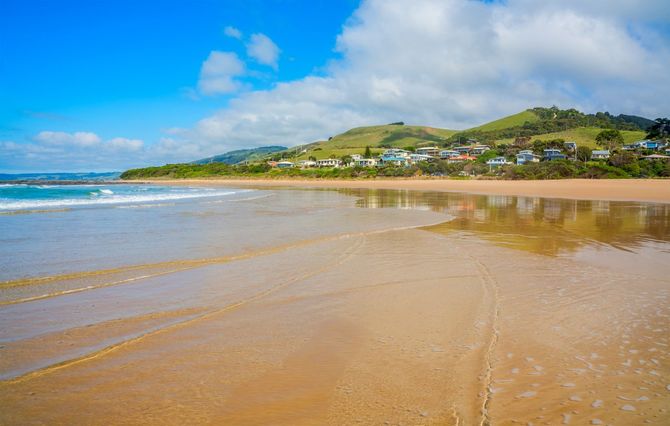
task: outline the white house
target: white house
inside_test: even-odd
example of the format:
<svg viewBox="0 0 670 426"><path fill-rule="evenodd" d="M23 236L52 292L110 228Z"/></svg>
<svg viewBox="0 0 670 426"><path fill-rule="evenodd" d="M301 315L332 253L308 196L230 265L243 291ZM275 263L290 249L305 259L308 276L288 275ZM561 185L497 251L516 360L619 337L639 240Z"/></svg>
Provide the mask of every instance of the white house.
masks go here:
<svg viewBox="0 0 670 426"><path fill-rule="evenodd" d="M305 168L316 167L317 165L316 161L308 160L299 160L297 164L298 167Z"/></svg>
<svg viewBox="0 0 670 426"><path fill-rule="evenodd" d="M410 154L409 158L410 162L415 163L425 161L430 161L434 160L434 157L430 155L419 154L417 153L412 153L414 154Z"/></svg>
<svg viewBox="0 0 670 426"><path fill-rule="evenodd" d="M511 164L513 164L504 157L500 156L501 157L496 157L488 160L486 163L491 168L495 168L506 165Z"/></svg>
<svg viewBox="0 0 670 426"><path fill-rule="evenodd" d="M342 161L338 159L323 159L321 160L317 160L317 167L339 167L342 165Z"/></svg>
<svg viewBox="0 0 670 426"><path fill-rule="evenodd" d="M377 161L375 159L371 159L361 158L359 159L354 161L355 165L359 167L373 167L377 165Z"/></svg>
<svg viewBox="0 0 670 426"><path fill-rule="evenodd" d="M358 154L351 154L350 156L353 161L355 162L361 159L362 159L362 155Z"/></svg>
<svg viewBox="0 0 670 426"><path fill-rule="evenodd" d="M605 160L609 159L610 155L610 151L608 150L593 150L591 155L591 159L594 160Z"/></svg>

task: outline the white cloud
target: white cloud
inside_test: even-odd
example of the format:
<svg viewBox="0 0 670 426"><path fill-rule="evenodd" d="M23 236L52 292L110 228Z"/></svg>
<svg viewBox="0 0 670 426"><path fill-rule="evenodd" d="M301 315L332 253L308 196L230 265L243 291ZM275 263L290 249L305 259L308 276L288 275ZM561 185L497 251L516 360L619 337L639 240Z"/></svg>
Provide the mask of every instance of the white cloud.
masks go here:
<svg viewBox="0 0 670 426"><path fill-rule="evenodd" d="M107 144L111 149L122 151L130 151L134 152L142 149L144 145L144 141L137 139L132 139L117 137L108 141Z"/></svg>
<svg viewBox="0 0 670 426"><path fill-rule="evenodd" d="M240 87L240 83L235 78L245 74L245 65L234 52L212 51L202 65L198 84L198 88L201 93L209 96L214 95L231 93L237 91Z"/></svg>
<svg viewBox="0 0 670 426"><path fill-rule="evenodd" d="M267 36L261 33L251 34L250 40L247 44L247 55L256 60L259 64L267 65L275 69L278 69L278 61L280 53L281 52L278 46Z"/></svg>
<svg viewBox="0 0 670 426"><path fill-rule="evenodd" d="M225 108L200 121L190 130L180 135L191 143L198 143L207 154L236 148L272 144L294 145L322 139L355 126L400 121L451 128L464 128L535 106L575 107L586 111L607 110L614 113L640 114L650 117L667 116L670 109L670 85L665 84L670 63L668 35L657 29L659 20L668 25L668 12L650 13L652 9L664 10L664 0L630 1L516 0L486 4L482 2L453 0L368 0L363 2L343 28L335 47L341 58L329 64L324 74L278 84L270 90L245 92L232 99ZM264 61L273 64L269 54Z"/></svg>
<svg viewBox="0 0 670 426"><path fill-rule="evenodd" d="M118 170L124 169L129 165L145 165L148 157L143 140L117 137L105 141L93 132L80 132L42 131L33 137L31 141L21 143L13 141L0 141L0 168L7 170Z"/></svg>
<svg viewBox="0 0 670 426"><path fill-rule="evenodd" d="M239 40L242 39L242 32L238 29L234 27L230 26L226 26L224 29L224 34L229 37L234 38Z"/></svg>
<svg viewBox="0 0 670 426"><path fill-rule="evenodd" d="M60 145L69 146L90 147L95 146L101 143L101 139L94 133L88 132L82 132L68 133L64 132L42 131L35 136L35 141L48 145Z"/></svg>

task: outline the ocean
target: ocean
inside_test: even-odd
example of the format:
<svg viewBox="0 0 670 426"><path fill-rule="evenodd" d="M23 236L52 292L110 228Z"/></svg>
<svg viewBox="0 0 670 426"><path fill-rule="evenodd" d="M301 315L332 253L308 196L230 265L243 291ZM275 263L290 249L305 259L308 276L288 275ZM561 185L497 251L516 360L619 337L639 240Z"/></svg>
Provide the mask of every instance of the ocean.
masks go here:
<svg viewBox="0 0 670 426"><path fill-rule="evenodd" d="M0 212L16 212L46 209L52 209L76 207L93 207L107 205L123 205L127 206L188 199L209 198L231 195L236 191L205 188L173 187L169 186L126 184L71 184L65 185L32 183L28 184L18 183L5 183L0 185Z"/></svg>

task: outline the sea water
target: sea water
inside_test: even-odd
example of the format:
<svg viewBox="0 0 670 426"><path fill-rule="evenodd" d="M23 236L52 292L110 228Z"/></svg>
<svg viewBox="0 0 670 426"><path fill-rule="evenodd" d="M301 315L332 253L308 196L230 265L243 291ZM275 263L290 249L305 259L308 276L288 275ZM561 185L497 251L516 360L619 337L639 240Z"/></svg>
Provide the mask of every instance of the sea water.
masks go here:
<svg viewBox="0 0 670 426"><path fill-rule="evenodd" d="M237 192L226 189L178 187L151 185L99 184L65 185L21 184L7 183L0 185L0 212L16 212L32 210L111 205L148 204L157 202L190 199L219 197L233 194Z"/></svg>

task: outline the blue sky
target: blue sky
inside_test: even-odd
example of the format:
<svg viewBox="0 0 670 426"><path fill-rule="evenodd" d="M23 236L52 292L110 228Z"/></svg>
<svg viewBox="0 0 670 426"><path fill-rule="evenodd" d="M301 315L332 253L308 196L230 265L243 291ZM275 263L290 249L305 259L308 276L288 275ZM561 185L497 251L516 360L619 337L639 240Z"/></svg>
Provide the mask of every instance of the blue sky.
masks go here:
<svg viewBox="0 0 670 426"><path fill-rule="evenodd" d="M293 145L310 142L356 126L397 120L451 128L462 128L539 104L655 116L668 116L669 19L663 1L595 1L591 2L510 0L502 3L452 0L226 1L3 1L0 6L0 171L105 170L189 160L238 148L271 144Z"/></svg>

